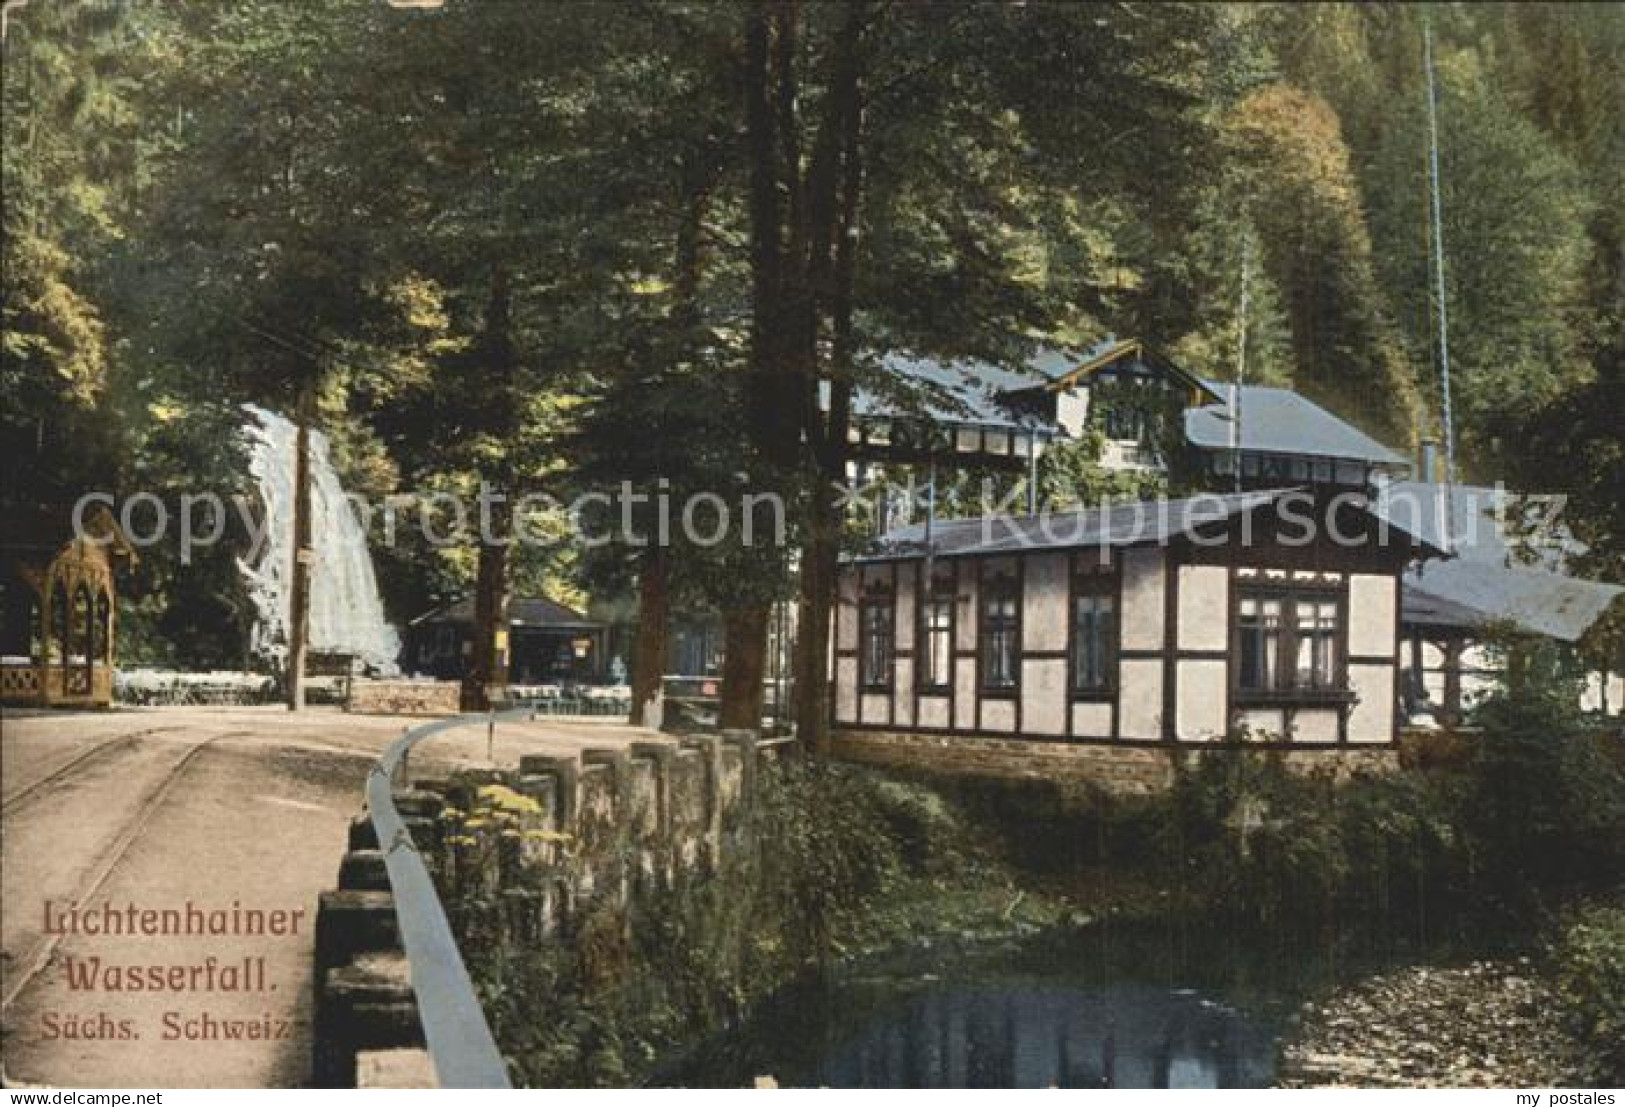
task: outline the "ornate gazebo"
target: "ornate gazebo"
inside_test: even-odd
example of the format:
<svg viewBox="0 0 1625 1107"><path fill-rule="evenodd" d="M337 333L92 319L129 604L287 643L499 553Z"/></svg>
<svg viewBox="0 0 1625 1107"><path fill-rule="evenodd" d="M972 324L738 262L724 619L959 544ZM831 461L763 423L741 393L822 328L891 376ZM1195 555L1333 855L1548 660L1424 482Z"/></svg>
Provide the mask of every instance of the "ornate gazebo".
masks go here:
<svg viewBox="0 0 1625 1107"><path fill-rule="evenodd" d="M46 562L13 555L6 600L7 616L5 657L0 665L0 699L9 704L93 707L112 703L116 608L115 565L120 558L134 560L133 550L105 508L87 519L82 532L65 541Z"/></svg>

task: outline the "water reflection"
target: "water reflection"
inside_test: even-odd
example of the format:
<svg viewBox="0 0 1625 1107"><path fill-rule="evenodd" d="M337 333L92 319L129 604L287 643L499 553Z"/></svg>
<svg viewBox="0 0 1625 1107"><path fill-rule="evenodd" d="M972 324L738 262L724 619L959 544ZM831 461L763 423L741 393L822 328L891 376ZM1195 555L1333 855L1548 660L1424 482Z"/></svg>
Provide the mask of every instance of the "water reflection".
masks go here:
<svg viewBox="0 0 1625 1107"><path fill-rule="evenodd" d="M1015 984L998 986L933 986L877 1013L832 1042L807 1073L784 1074L799 1082L851 1087L1029 1087L1222 1088L1267 1086L1273 1074L1274 1030L1197 995L1126 985L1088 990Z"/></svg>

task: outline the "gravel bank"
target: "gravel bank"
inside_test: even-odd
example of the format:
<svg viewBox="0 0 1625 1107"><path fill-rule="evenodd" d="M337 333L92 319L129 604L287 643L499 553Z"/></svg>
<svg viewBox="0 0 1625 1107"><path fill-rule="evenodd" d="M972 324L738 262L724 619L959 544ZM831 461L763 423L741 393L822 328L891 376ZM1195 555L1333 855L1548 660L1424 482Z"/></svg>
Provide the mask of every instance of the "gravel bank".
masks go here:
<svg viewBox="0 0 1625 1107"><path fill-rule="evenodd" d="M1462 967L1402 969L1376 976L1336 993L1327 1001L1304 1005L1283 1045L1278 1081L1284 1087L1520 1087L1585 1086L1587 1068L1581 1048L1563 1028L1556 999L1528 960L1475 962Z"/></svg>

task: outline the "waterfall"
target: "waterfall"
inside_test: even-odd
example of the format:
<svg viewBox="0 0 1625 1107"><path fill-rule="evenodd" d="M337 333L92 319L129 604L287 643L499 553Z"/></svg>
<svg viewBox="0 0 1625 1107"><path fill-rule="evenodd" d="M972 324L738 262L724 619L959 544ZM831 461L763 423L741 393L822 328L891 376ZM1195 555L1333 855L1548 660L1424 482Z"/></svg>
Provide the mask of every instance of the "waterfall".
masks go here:
<svg viewBox="0 0 1625 1107"><path fill-rule="evenodd" d="M395 673L400 643L396 630L385 620L366 536L333 470L327 438L314 430L310 434L311 507L312 544L315 555L310 574L309 641L312 651L350 654L388 673ZM243 430L249 445L249 470L258 485L265 514L263 542L252 553L253 563L238 559L258 614L251 645L256 654L281 662L287 657L292 563L294 486L297 429L289 419L252 405L244 405L250 417Z"/></svg>

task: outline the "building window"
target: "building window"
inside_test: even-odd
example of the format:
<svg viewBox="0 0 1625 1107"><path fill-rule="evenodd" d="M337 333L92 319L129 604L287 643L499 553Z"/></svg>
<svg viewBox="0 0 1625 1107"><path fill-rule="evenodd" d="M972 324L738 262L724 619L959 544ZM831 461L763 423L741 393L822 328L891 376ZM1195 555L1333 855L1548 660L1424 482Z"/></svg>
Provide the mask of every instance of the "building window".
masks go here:
<svg viewBox="0 0 1625 1107"><path fill-rule="evenodd" d="M1326 591L1302 592L1279 589L1261 590L1243 589L1238 593L1237 650L1239 657L1239 691L1267 696L1285 696L1339 693L1343 690L1339 659L1342 629L1339 598Z"/></svg>
<svg viewBox="0 0 1625 1107"><path fill-rule="evenodd" d="M1112 578L1081 580L1075 588L1072 603L1072 687L1075 694L1097 694L1109 691L1115 685L1116 640L1115 598Z"/></svg>
<svg viewBox="0 0 1625 1107"><path fill-rule="evenodd" d="M892 684L893 662L893 602L889 592L878 589L861 599L860 607L860 681L865 689L879 691L889 690Z"/></svg>
<svg viewBox="0 0 1625 1107"><path fill-rule="evenodd" d="M948 689L952 680L953 650L953 622L955 598L951 579L938 579L921 603L920 656L920 686L922 690L942 691Z"/></svg>
<svg viewBox="0 0 1625 1107"><path fill-rule="evenodd" d="M1333 689L1337 687L1337 665L1338 603L1334 597L1295 600L1294 607L1298 654L1294 679L1299 688Z"/></svg>
<svg viewBox="0 0 1625 1107"><path fill-rule="evenodd" d="M1017 688L1019 663L1019 594L1013 578L1001 576L983 582L981 634L981 682L983 690L989 692L1005 692Z"/></svg>

